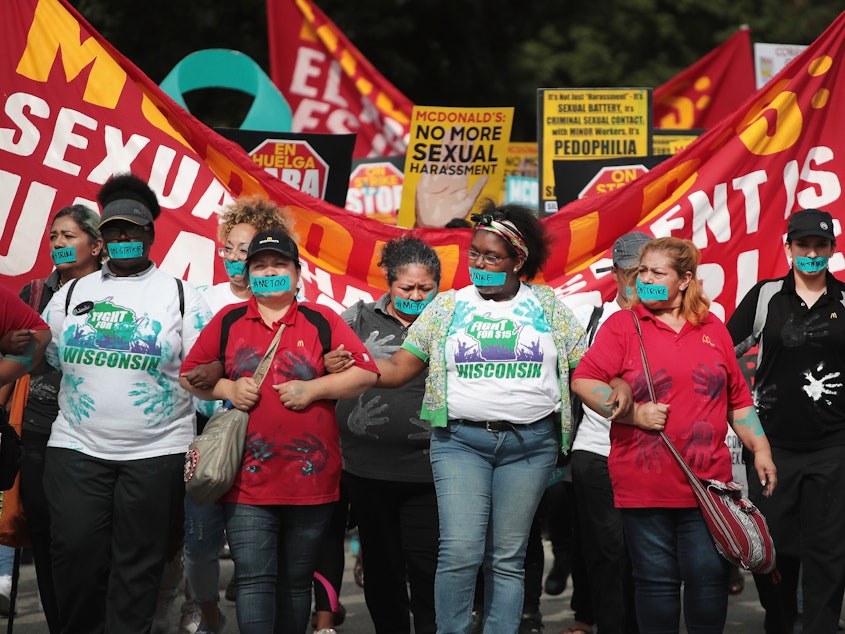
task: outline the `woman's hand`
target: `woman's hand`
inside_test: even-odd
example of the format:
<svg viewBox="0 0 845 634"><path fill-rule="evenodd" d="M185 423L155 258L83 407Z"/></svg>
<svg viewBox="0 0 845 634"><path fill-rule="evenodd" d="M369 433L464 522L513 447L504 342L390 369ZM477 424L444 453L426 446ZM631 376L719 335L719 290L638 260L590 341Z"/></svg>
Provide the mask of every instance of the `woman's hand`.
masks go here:
<svg viewBox="0 0 845 634"><path fill-rule="evenodd" d="M634 405L634 424L641 429L649 431L664 431L668 415L669 405L660 403L647 402L639 405Z"/></svg>
<svg viewBox="0 0 845 634"><path fill-rule="evenodd" d="M612 421L617 419L624 418L629 414L634 405L633 395L631 386L627 382L618 377L611 380L610 384L612 390L608 398L605 402L605 406L611 409L613 413L607 418Z"/></svg>
<svg viewBox="0 0 845 634"><path fill-rule="evenodd" d="M351 352L344 349L344 345L340 344L337 348L326 353L323 358L324 365L327 373L334 374L346 370L354 365L354 360Z"/></svg>
<svg viewBox="0 0 845 634"><path fill-rule="evenodd" d="M770 450L762 449L754 453L754 466L760 482L763 487L763 495L767 497L771 496L777 485L777 470L772 458Z"/></svg>
<svg viewBox="0 0 845 634"><path fill-rule="evenodd" d="M191 386L201 390L207 390L212 389L217 382L223 377L224 371L222 363L218 361L197 366L186 372L181 375Z"/></svg>
<svg viewBox="0 0 845 634"><path fill-rule="evenodd" d="M222 400L227 400L236 408L245 411L249 410L256 405L259 399L259 389L252 377L243 377L233 381L229 381L229 385L226 389L226 397Z"/></svg>
<svg viewBox="0 0 845 634"><path fill-rule="evenodd" d="M296 411L300 411L306 408L313 402L314 398L309 387L309 381L294 380L272 386L279 394L281 403L287 408Z"/></svg>
<svg viewBox="0 0 845 634"><path fill-rule="evenodd" d="M6 332L0 339L0 353L11 355L21 355L26 351L31 342L33 342L35 337L35 330L22 329L20 330L14 330Z"/></svg>

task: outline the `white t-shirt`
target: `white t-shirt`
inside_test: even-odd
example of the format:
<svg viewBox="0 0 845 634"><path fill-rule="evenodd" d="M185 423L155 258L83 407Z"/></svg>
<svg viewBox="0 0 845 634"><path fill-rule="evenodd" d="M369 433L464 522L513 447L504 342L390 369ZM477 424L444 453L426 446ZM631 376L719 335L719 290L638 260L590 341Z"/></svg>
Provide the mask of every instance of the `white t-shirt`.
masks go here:
<svg viewBox="0 0 845 634"><path fill-rule="evenodd" d="M65 315L66 296L72 284L64 285L52 298L42 314L52 330L52 340L46 353L48 361L63 372L58 399L60 412L52 428L48 446L73 449L95 457L111 460L130 460L184 453L194 436L195 419L192 398L179 384L179 372L182 361L211 317L211 311L193 286L183 282L184 318L180 313L177 280L153 267L138 276L118 277L109 275L107 262L102 270L78 279L73 288L68 310Z"/></svg>
<svg viewBox="0 0 845 634"><path fill-rule="evenodd" d="M610 452L610 421L587 407L582 405L584 412L584 416L579 426L573 443L572 450L584 450L607 457ZM615 299L611 302L605 303L602 308L602 313L596 326L595 334L610 315L622 309ZM577 308L573 311L582 326L586 329L593 309L593 305L584 305ZM594 334L588 345L596 338Z"/></svg>
<svg viewBox="0 0 845 634"><path fill-rule="evenodd" d="M499 419L521 424L535 422L560 408L559 384L557 380L557 353L551 331L540 303L528 286L522 285L512 300L500 302L484 299L472 285L456 291L454 318L447 334L446 351L446 389L447 405L450 418L465 418L471 420Z"/></svg>
<svg viewBox="0 0 845 634"><path fill-rule="evenodd" d="M248 299L243 299L234 294L231 289L231 285L228 281L211 286L206 285L196 288L208 305L213 314L217 314L221 309L232 304L246 302Z"/></svg>

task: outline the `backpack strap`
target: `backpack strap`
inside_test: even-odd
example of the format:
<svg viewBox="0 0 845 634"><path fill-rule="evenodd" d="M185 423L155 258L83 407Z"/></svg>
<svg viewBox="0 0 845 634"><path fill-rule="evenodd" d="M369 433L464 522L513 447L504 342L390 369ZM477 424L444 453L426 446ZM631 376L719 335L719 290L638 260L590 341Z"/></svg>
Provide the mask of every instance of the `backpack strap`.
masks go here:
<svg viewBox="0 0 845 634"><path fill-rule="evenodd" d="M585 331L587 336L587 343L588 347L593 344L599 321L603 313L603 305L595 306L592 311Z"/></svg>
<svg viewBox="0 0 845 634"><path fill-rule="evenodd" d="M183 282L180 278L174 278L176 282L179 301L180 314L184 319L185 311L185 302Z"/></svg>
<svg viewBox="0 0 845 634"><path fill-rule="evenodd" d="M233 323L240 319L246 314L247 306L245 305L228 311L223 318L221 323L221 327L219 347L219 358L225 369L225 353L228 342L229 334L230 329Z"/></svg>
<svg viewBox="0 0 845 634"><path fill-rule="evenodd" d="M67 315L71 301L71 297L75 286L79 279L80 278L74 278L71 282L69 286L65 301L65 315Z"/></svg>

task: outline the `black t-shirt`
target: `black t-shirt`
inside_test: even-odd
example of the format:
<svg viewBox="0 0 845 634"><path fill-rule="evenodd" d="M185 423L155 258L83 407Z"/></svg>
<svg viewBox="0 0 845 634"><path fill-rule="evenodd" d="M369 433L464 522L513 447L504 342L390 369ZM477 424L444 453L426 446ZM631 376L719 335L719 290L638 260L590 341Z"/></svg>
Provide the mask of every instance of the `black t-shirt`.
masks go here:
<svg viewBox="0 0 845 634"><path fill-rule="evenodd" d="M754 286L742 300L727 324L739 357L758 343L760 347L754 385L755 404L770 444L775 447L793 450L814 450L833 445L845 445L845 284L827 272L827 291L810 308L795 291L794 275L791 270L788 275L780 279L763 281ZM754 325L758 310L766 319Z"/></svg>

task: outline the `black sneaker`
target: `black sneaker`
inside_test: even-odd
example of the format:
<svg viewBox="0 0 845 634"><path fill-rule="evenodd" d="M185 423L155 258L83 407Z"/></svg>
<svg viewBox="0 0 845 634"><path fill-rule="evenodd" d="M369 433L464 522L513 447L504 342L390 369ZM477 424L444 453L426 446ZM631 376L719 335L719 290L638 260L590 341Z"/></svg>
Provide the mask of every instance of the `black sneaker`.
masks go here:
<svg viewBox="0 0 845 634"><path fill-rule="evenodd" d="M518 634L541 634L543 630L542 616L540 612L536 612L532 613L523 613L521 619L520 625L518 630Z"/></svg>
<svg viewBox="0 0 845 634"><path fill-rule="evenodd" d="M544 586L544 591L549 595L556 596L561 594L566 590L568 578L570 574L570 568L569 564L556 561L551 570L546 578Z"/></svg>

